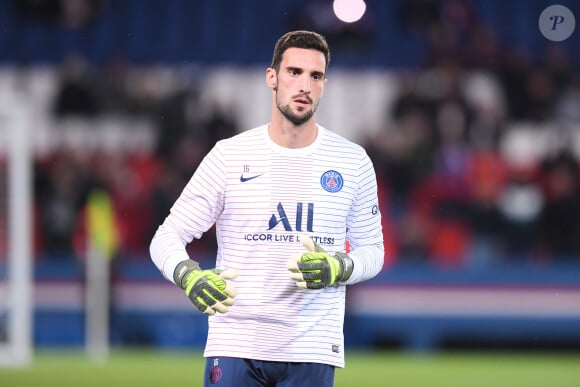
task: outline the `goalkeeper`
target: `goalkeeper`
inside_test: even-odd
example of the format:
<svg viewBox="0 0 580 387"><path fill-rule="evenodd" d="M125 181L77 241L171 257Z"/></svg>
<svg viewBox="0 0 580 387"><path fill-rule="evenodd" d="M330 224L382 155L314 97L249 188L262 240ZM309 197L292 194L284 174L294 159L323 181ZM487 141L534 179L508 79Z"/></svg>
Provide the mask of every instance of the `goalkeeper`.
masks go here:
<svg viewBox="0 0 580 387"><path fill-rule="evenodd" d="M209 316L209 328L204 354L206 364L203 382L205 386L239 387L270 386L330 387L334 385L335 368L345 366L343 329L347 286L372 278L381 270L384 258L381 215L378 205L376 176L372 162L363 148L318 124L315 114L326 84L330 52L325 38L311 31L293 31L284 35L276 42L271 65L265 72L265 83L271 92L271 118L270 122L216 143L197 168L151 241L150 251L153 262L167 279L181 288L196 310ZM186 251L186 246L198 239L215 225L218 248L214 267L202 267ZM188 374L183 383L197 385Z"/></svg>

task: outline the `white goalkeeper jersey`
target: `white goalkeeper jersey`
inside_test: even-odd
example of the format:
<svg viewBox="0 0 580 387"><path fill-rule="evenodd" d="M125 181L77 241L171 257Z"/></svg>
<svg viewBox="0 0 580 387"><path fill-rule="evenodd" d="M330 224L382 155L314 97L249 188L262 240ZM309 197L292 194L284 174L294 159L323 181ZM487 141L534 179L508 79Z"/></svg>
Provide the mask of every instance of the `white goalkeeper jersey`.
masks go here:
<svg viewBox="0 0 580 387"><path fill-rule="evenodd" d="M378 206L376 177L372 163L362 147L320 126L316 141L306 148L288 149L277 145L269 138L268 127L264 125L218 142L206 156L186 186L152 240L150 251L153 261L167 279L173 282L173 272L178 263L189 258L184 247L215 225L218 244L216 267L238 269L239 275L233 282L237 291L235 302L228 313L209 316L209 331L204 357L233 357L286 362L312 362L344 367L344 345L343 328L346 284L352 284L372 278L381 270L384 258L381 216ZM290 277L285 265L292 254L306 252L299 240L306 233L329 253L344 251L347 239L354 264L353 276L345 283L320 290L300 289Z"/></svg>

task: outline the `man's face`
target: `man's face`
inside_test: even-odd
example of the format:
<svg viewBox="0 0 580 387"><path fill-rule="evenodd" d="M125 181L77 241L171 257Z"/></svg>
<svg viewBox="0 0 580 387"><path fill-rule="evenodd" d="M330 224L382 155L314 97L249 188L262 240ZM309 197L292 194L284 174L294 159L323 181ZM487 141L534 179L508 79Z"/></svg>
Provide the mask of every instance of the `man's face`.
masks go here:
<svg viewBox="0 0 580 387"><path fill-rule="evenodd" d="M275 92L275 102L278 109L287 119L295 125L300 125L306 122L314 115L323 92L326 81L325 74L325 59L324 54L316 50L296 48L289 48L284 53L278 74L271 69L269 81Z"/></svg>

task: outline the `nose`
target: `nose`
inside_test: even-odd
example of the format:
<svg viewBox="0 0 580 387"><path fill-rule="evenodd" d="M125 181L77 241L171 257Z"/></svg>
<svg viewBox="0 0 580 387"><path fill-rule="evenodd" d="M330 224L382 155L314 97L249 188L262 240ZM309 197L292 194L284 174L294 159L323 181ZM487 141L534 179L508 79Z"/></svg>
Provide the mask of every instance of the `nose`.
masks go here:
<svg viewBox="0 0 580 387"><path fill-rule="evenodd" d="M300 92L305 94L309 94L311 91L311 79L310 77L305 75L306 76L301 77Z"/></svg>

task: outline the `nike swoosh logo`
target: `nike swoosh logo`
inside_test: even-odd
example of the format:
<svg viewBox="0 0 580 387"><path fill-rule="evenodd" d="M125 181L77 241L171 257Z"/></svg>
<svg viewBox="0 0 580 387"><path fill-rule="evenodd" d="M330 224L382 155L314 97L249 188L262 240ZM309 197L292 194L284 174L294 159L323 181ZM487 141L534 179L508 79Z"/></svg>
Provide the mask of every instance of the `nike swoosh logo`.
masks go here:
<svg viewBox="0 0 580 387"><path fill-rule="evenodd" d="M262 176L262 174L257 175L253 176L244 177L243 173L240 177L240 182L246 182L248 181L256 178Z"/></svg>

